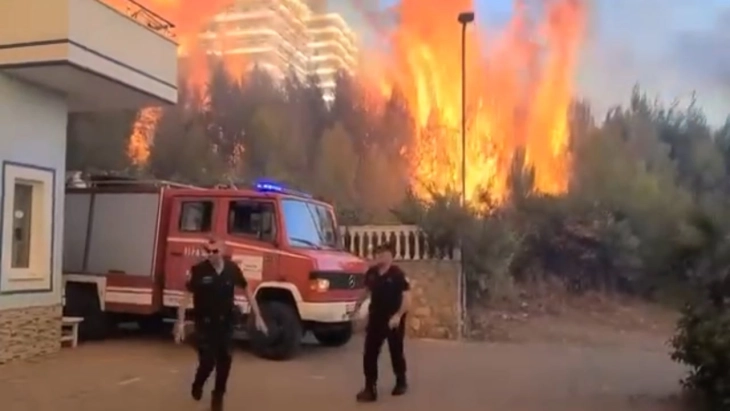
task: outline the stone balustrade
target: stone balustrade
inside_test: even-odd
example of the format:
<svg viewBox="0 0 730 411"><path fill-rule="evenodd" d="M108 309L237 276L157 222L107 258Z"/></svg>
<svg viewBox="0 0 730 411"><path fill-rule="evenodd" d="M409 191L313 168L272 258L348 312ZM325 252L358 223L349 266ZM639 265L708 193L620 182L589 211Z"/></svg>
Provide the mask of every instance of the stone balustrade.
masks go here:
<svg viewBox="0 0 730 411"><path fill-rule="evenodd" d="M415 225L366 225L364 226L345 226L340 228L345 249L354 254L366 259L371 259L373 248L379 244L390 242L394 244L395 252L395 259L400 261L441 260L460 260L458 250L452 249L445 250L436 248L430 245L425 234Z"/></svg>

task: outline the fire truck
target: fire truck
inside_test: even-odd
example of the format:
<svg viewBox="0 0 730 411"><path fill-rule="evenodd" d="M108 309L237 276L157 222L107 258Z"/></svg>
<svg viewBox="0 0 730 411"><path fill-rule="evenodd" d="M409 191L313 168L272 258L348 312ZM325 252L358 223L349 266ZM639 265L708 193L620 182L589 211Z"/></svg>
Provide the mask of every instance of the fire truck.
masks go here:
<svg viewBox="0 0 730 411"><path fill-rule="evenodd" d="M236 327L235 338L248 338L255 353L263 358L283 360L295 357L305 333L311 332L321 345L340 346L347 343L353 331L349 315L364 284L365 261L343 250L332 206L303 193L294 191L270 181L263 181L245 190L234 187L203 188L183 185L170 182L112 178L92 178L86 183L66 188L63 252L64 315L84 318L79 330L81 339L103 339L118 323L134 321L147 328L162 327L174 317L183 294L188 269L203 257L203 246L212 237L223 240L230 257L240 267L261 309L270 331L267 337L254 330L249 317L250 307L243 294L236 294L236 302L243 314Z"/></svg>

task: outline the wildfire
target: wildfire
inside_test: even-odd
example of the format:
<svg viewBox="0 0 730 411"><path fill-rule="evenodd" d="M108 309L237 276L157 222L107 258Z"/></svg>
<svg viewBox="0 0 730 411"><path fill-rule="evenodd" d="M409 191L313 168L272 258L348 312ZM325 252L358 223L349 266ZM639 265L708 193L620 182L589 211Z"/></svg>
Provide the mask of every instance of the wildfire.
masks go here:
<svg viewBox="0 0 730 411"><path fill-rule="evenodd" d="M157 107L149 107L139 111L132 129L127 149L127 154L134 165L139 166L145 165L150 155L150 143L151 139L154 134L154 130L161 115L161 109Z"/></svg>
<svg viewBox="0 0 730 411"><path fill-rule="evenodd" d="M215 14L219 13L231 4L230 0L136 0L139 4L170 21L175 25L176 40L179 44L178 55L185 60L181 66L181 71L185 72L187 85L198 90L202 89L208 78L208 64L206 54L199 49L199 36L206 24L210 22ZM147 162L156 125L162 111L156 107L144 108L139 112L130 137L127 152L134 165L143 166ZM130 7L128 2L121 0L103 0L124 12ZM235 67L241 75L243 67L239 62ZM233 73L233 68L229 67L229 72Z"/></svg>
<svg viewBox="0 0 730 411"><path fill-rule="evenodd" d="M585 10L581 0L547 0L542 3L544 20L539 22L529 21L525 7L517 3L514 17L505 31L496 35L483 32L478 26L468 28L466 36L466 110L467 124L465 153L466 163L466 198L473 201L484 189L498 201L508 193L506 184L515 150L524 149L527 163L535 169L535 190L548 193L560 193L567 189L570 169L568 120L568 112L572 94L572 79L585 20ZM427 197L429 190L442 193L450 190L460 193L462 154L461 131L461 28L456 18L461 11L474 9L472 0L429 1L419 0L401 0L399 7L400 25L391 33L394 59L393 82L404 92L413 112L418 128L414 143L408 153L411 165L414 188L420 196Z"/></svg>
<svg viewBox="0 0 730 411"><path fill-rule="evenodd" d="M568 113L573 91L572 81L586 21L585 0L540 0L536 14L519 0L515 0L514 16L501 32L494 32L480 25L479 19L468 27L465 38L466 102L466 198L472 202L485 190L497 201L506 197L508 189L507 182L516 150L524 150L526 163L535 170L535 190L547 193L560 193L567 190L571 167L569 151ZM399 4L388 10L400 17L386 34L391 45L388 52L369 53L363 61L375 62L383 76L373 78L374 70L366 69L362 81L370 82L387 97L395 86L403 93L414 115L417 133L403 154L410 164L412 186L418 195L427 199L430 192L460 192L462 179L461 98L461 28L456 18L460 12L474 9L474 0L400 0ZM208 68L204 53L196 50L200 32L215 14L225 9L230 0L137 0L175 23L181 52L186 57L181 65L188 84L201 89L207 78ZM149 153L149 143L160 110L149 109L141 111L130 142L129 152L136 164L144 164ZM246 65L226 57L225 64L231 75L241 78Z"/></svg>

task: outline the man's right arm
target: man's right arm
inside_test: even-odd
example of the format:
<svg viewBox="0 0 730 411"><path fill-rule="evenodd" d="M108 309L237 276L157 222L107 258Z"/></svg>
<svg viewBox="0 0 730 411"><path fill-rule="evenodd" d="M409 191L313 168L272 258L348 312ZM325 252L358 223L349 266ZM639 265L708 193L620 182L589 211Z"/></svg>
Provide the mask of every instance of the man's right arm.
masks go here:
<svg viewBox="0 0 730 411"><path fill-rule="evenodd" d="M192 295L189 291L185 291L179 305L177 315L177 321L179 324L183 324L185 320L185 314L187 310L190 305L192 299Z"/></svg>
<svg viewBox="0 0 730 411"><path fill-rule="evenodd" d="M365 286L358 298L356 302L356 306L355 307L354 312L358 312L363 304L370 297L371 291L371 280L372 276L371 274L371 270L368 270L365 274L365 278L364 280Z"/></svg>
<svg viewBox="0 0 730 411"><path fill-rule="evenodd" d="M183 292L183 296L178 307L177 317L177 321L180 326L184 325L186 311L191 305L193 292L195 291L194 270L194 266L188 271L185 286L185 291Z"/></svg>
<svg viewBox="0 0 730 411"><path fill-rule="evenodd" d="M365 288L357 299L355 308L355 312L359 311L359 310L364 303L370 296L370 290L369 288Z"/></svg>

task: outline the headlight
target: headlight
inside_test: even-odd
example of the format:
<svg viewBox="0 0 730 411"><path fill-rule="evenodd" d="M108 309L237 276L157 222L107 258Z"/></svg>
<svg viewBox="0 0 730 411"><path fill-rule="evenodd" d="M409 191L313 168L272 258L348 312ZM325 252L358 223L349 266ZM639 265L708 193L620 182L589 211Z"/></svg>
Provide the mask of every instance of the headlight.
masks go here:
<svg viewBox="0 0 730 411"><path fill-rule="evenodd" d="M310 288L312 291L321 292L325 292L329 290L330 286L330 281L326 279L318 278L310 280Z"/></svg>

